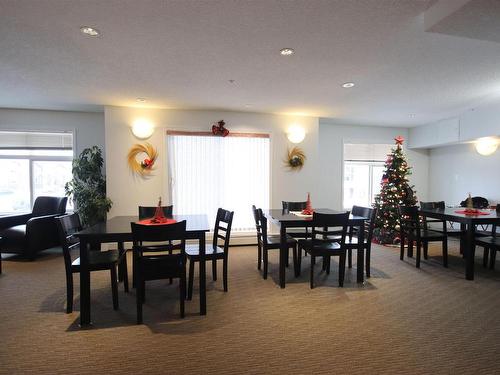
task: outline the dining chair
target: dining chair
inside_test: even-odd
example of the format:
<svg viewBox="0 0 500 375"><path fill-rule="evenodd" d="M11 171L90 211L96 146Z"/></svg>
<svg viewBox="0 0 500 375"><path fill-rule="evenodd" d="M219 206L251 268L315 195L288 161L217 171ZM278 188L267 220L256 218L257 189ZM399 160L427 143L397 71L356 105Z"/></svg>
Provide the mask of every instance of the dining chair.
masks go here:
<svg viewBox="0 0 500 375"><path fill-rule="evenodd" d="M480 235L475 237L474 242L476 246L480 246L484 248L483 255L483 266L486 267L488 263L488 257L489 259L489 265L490 269L494 269L496 258L496 252L500 250L500 237L497 232L497 225L493 225L490 233L489 231L489 236ZM496 208L496 212L500 214L500 204L497 204Z"/></svg>
<svg viewBox="0 0 500 375"><path fill-rule="evenodd" d="M212 243L205 246L205 260L212 260L212 277L215 282L217 279L217 260L223 260L223 288L226 293L228 289L228 254L231 230L234 212L219 208L217 212ZM194 267L195 263L200 261L200 253L198 245L186 245L186 254L189 261L188 300L192 299L194 272ZM219 244L219 240L222 240L222 244Z"/></svg>
<svg viewBox="0 0 500 375"><path fill-rule="evenodd" d="M256 224L256 228L258 248L258 269L261 270L261 262L264 266L263 273L263 278L267 280L269 262L268 255L268 250L280 249L281 243L280 235L268 235L268 224L267 219L260 208L258 209L253 205L252 207ZM288 266L289 249L292 248L293 254L294 270L296 275L297 253L297 242L292 236L286 235L287 255L287 261L286 266Z"/></svg>
<svg viewBox="0 0 500 375"><path fill-rule="evenodd" d="M73 234L83 229L80 220L78 213L73 214L56 217L56 222L58 229L60 241L63 252L66 276L67 296L67 302L66 313L71 313L73 310L73 273L80 273L80 257L72 259L71 251L79 250L79 240ZM116 311L119 307L118 298L117 273L117 266L121 261L125 270L127 266L126 259L126 253L120 254L119 250L98 251L100 250L89 251L89 268L91 272L95 271L110 270L112 293L113 307ZM125 292L128 292L128 278L126 272L124 275L124 284Z"/></svg>
<svg viewBox="0 0 500 375"><path fill-rule="evenodd" d="M315 260L317 256L323 257L324 264L324 268L329 275L330 271L330 260L332 256L339 256L339 286L343 287L344 283L346 254L345 240L347 232L348 223L350 212L329 214L313 212L313 225L310 239L300 239L298 242L298 248L303 249L311 256L310 273L310 288L314 289L314 272ZM297 265L298 270L297 274L300 275L301 269L301 262L299 257Z"/></svg>
<svg viewBox="0 0 500 375"><path fill-rule="evenodd" d="M185 244L186 234L186 220L179 222L170 224L152 225L147 225L131 223L136 276L136 286L137 324L141 324L143 320L143 315L142 306L145 300L145 281L173 278L179 278L179 291L180 313L181 318L184 318L185 312L186 284L186 272L185 268L186 262Z"/></svg>
<svg viewBox="0 0 500 375"><path fill-rule="evenodd" d="M428 250L428 246L429 242L442 242L443 262L444 267L448 267L447 235L446 222L442 222L442 230L440 232L428 229L425 226L420 220L417 206L399 206L398 208L400 224L400 259L404 260L404 249L405 241L408 241L408 252L410 253L413 247L413 243L416 242L417 251L416 262L416 267L419 268L421 259L421 248L424 247L424 254L426 254Z"/></svg>
<svg viewBox="0 0 500 375"><path fill-rule="evenodd" d="M139 220L140 220L153 217L157 208L157 206L138 206L138 210ZM170 206L163 206L161 207L165 216L171 216L173 212L173 205L168 205Z"/></svg>
<svg viewBox="0 0 500 375"><path fill-rule="evenodd" d="M354 216L358 216L368 218L364 223L364 235L363 248L365 252L365 262L366 276L370 278L371 260L371 247L377 212L376 208L353 206L351 213ZM352 269L352 251L358 249L358 228L350 225L348 234L345 240L345 246L347 250L347 257L348 267Z"/></svg>
<svg viewBox="0 0 500 375"><path fill-rule="evenodd" d="M287 213L291 211L301 211L305 209L307 205L307 201L294 202L296 201L282 201L282 210ZM301 238L308 238L309 234L309 229L306 227L302 228L293 228L293 231L287 231L287 234L296 239ZM300 252L298 256L301 256Z"/></svg>

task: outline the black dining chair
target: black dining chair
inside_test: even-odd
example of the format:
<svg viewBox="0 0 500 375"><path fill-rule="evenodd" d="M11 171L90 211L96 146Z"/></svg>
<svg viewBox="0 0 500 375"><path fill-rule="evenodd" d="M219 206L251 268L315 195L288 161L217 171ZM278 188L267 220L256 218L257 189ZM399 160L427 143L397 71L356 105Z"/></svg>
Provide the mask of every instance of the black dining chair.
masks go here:
<svg viewBox="0 0 500 375"><path fill-rule="evenodd" d="M307 206L307 201L282 201L282 210L287 213L291 211L300 211L304 210ZM310 234L308 227L302 228L293 228L293 231L287 231L288 235L296 239L303 238L308 238ZM298 256L301 256L301 252L299 252Z"/></svg>
<svg viewBox="0 0 500 375"><path fill-rule="evenodd" d="M138 212L139 220L140 220L153 217L157 208L157 206L138 206ZM163 212L166 217L172 216L173 210L173 205L168 205L170 206L161 206Z"/></svg>
<svg viewBox="0 0 500 375"><path fill-rule="evenodd" d="M186 262L185 244L186 234L186 220L177 223L158 225L144 225L131 222L135 266L137 295L136 299L137 309L137 324L141 324L143 319L142 306L145 300L145 281L173 278L179 278L179 288L180 316L184 319L185 311L186 285L186 272L185 268Z"/></svg>
<svg viewBox="0 0 500 375"><path fill-rule="evenodd" d="M280 235L268 235L268 224L267 219L260 208L258 210L253 204L252 208L256 225L258 253L258 269L261 270L261 262L264 266L263 273L263 278L267 280L269 262L268 255L268 251L275 249L279 250L281 242ZM297 241L288 234L286 238L288 252L291 247L293 253L294 268L296 268L297 260ZM289 254L287 254L287 267Z"/></svg>
<svg viewBox="0 0 500 375"><path fill-rule="evenodd" d="M228 289L228 255L231 230L234 212L219 208L217 212L212 243L205 246L205 258L207 261L212 260L212 277L215 282L217 279L217 260L223 260L223 288L226 293ZM194 272L194 267L195 263L200 261L200 253L198 245L186 245L186 254L189 261L188 300L192 299ZM220 240L222 240L222 244L218 244Z"/></svg>
<svg viewBox="0 0 500 375"><path fill-rule="evenodd" d="M408 241L408 252L411 253L413 247L413 243L416 242L417 251L416 262L416 267L419 268L421 259L421 248L424 247L424 254L428 253L428 246L429 242L442 242L443 262L444 267L448 266L447 232L446 222L442 222L442 231L438 232L433 230L427 229L424 223L420 221L420 219L417 206L399 206L398 210L400 223L400 259L404 260L404 249L405 241Z"/></svg>
<svg viewBox="0 0 500 375"><path fill-rule="evenodd" d="M365 262L366 276L370 278L371 260L371 247L377 212L376 208L353 206L351 213L353 216L357 216L367 218L364 224L363 248L365 252ZM358 227L350 226L348 232L348 234L345 240L345 246L347 250L347 257L348 267L352 269L352 251L358 249Z"/></svg>
<svg viewBox="0 0 500 375"><path fill-rule="evenodd" d="M313 212L313 219L312 230L310 239L300 239L298 242L298 248L303 249L311 256L310 273L310 288L314 289L314 269L316 257L319 256L323 257L324 267L328 275L330 272L330 260L332 256L339 256L339 286L343 287L344 283L346 254L345 240L347 231L350 212L330 214ZM297 274L300 275L301 269L301 262L299 257L297 264L298 271Z"/></svg>
<svg viewBox="0 0 500 375"><path fill-rule="evenodd" d="M483 266L487 266L489 257L489 265L490 269L494 269L496 258L496 252L500 250L500 237L497 232L497 225L493 225L488 237L481 234L475 237L475 241L474 242L476 246L480 246L484 248L483 255ZM497 204L496 208L496 212L500 214L500 204Z"/></svg>
<svg viewBox="0 0 500 375"><path fill-rule="evenodd" d="M71 252L79 249L79 240L73 234L83 229L80 220L78 213L73 214L56 217L56 221L58 229L61 246L62 248L66 274L67 298L67 302L66 313L71 313L73 309L73 273L80 273L80 257L72 259ZM110 271L112 291L113 307L116 311L119 307L118 298L117 273L117 266L121 261L125 270L127 266L126 257L126 253L120 254L119 250L114 250L102 251L98 250L92 251L89 252L89 268L91 272L95 271L108 270ZM128 292L128 277L125 271L124 278L124 284L125 292Z"/></svg>

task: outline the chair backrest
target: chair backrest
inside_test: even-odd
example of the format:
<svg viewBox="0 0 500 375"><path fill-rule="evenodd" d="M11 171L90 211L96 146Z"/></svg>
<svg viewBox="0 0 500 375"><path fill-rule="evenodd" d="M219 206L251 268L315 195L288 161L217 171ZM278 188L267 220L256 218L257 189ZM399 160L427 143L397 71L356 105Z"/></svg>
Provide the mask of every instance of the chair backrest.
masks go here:
<svg viewBox="0 0 500 375"><path fill-rule="evenodd" d="M350 212L329 214L314 212L312 220L313 221L312 236L313 247L320 247L326 243L336 242L343 246L344 244L347 230ZM340 232L340 240L338 237Z"/></svg>
<svg viewBox="0 0 500 375"><path fill-rule="evenodd" d="M366 208L366 216L368 219L365 223L365 227L367 243L370 244L372 240L373 236L373 232L374 230L376 217L377 213L377 209L375 208Z"/></svg>
<svg viewBox="0 0 500 375"><path fill-rule="evenodd" d="M493 224L492 227L492 236L495 237L497 236L497 229L498 225L497 224ZM500 213L500 204L497 204L496 208L496 212L499 213Z"/></svg>
<svg viewBox="0 0 500 375"><path fill-rule="evenodd" d="M67 197L58 197L40 196L36 198L33 206L32 215L34 217L49 215L64 215L66 211Z"/></svg>
<svg viewBox="0 0 500 375"><path fill-rule="evenodd" d="M234 211L230 211L220 208L219 207L217 213L214 230L213 239L213 247L218 246L218 241L220 238L223 242L223 248L225 253L227 254L229 246L231 229L234 213Z"/></svg>
<svg viewBox="0 0 500 375"><path fill-rule="evenodd" d="M73 213L73 214L56 217L56 221L58 229L60 242L63 252L64 259L66 270L66 272L71 272L71 250L75 249L79 247L79 239L74 236L74 234L82 229L82 227L79 215L77 213Z"/></svg>
<svg viewBox="0 0 500 375"><path fill-rule="evenodd" d="M444 201L428 202L422 202L421 200L420 205L420 207L423 209L445 209L445 203Z"/></svg>
<svg viewBox="0 0 500 375"><path fill-rule="evenodd" d="M267 219L260 208L256 209L256 213L257 217L256 221L256 225L258 244L260 246L266 246L268 245L267 238L267 228L268 226Z"/></svg>
<svg viewBox="0 0 500 375"><path fill-rule="evenodd" d="M157 206L138 206L138 215L140 220L153 217L155 213ZM170 206L163 206L161 207L165 216L167 217L172 216L173 210L173 205L168 205Z"/></svg>
<svg viewBox="0 0 500 375"><path fill-rule="evenodd" d="M287 201L282 201L282 209L285 211L301 211L305 209L307 205L307 202L305 201L301 202Z"/></svg>
<svg viewBox="0 0 500 375"><path fill-rule="evenodd" d="M183 254L185 251L186 221L184 220L176 223L159 225L145 225L132 222L131 224L132 236L134 251L137 251L140 255L143 252L152 252L174 250L179 249ZM147 244L142 243L147 242Z"/></svg>
<svg viewBox="0 0 500 375"><path fill-rule="evenodd" d="M418 210L418 206L399 206L398 208L400 224L400 231L404 233L412 234L416 234L419 239L420 235L420 226Z"/></svg>

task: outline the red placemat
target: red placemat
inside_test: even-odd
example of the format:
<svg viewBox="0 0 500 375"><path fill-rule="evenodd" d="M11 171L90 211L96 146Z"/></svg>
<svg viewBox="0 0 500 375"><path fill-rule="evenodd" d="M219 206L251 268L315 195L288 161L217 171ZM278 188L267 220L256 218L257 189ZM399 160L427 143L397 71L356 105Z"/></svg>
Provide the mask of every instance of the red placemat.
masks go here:
<svg viewBox="0 0 500 375"><path fill-rule="evenodd" d="M172 224L178 222L174 219L164 218L159 220L155 220L151 218L147 219L144 219L137 222L138 224L147 225L159 225Z"/></svg>
<svg viewBox="0 0 500 375"><path fill-rule="evenodd" d="M456 213L463 214L473 216L485 215L489 215L491 213L482 211L476 210L471 211L463 210L458 210L454 212Z"/></svg>

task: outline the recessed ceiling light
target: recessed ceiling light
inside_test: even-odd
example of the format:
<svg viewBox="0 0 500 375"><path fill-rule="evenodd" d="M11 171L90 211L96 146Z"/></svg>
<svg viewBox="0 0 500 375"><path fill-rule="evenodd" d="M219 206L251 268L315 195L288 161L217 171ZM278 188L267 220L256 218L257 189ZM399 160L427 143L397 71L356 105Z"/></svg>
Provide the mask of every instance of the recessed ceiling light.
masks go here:
<svg viewBox="0 0 500 375"><path fill-rule="evenodd" d="M415 118L417 116L414 114L409 114L410 119L411 118Z"/></svg>
<svg viewBox="0 0 500 375"><path fill-rule="evenodd" d="M84 34L89 36L96 37L100 35L100 34L99 30L89 26L82 26L81 28L80 26L80 31Z"/></svg>
<svg viewBox="0 0 500 375"><path fill-rule="evenodd" d="M138 102L142 102L140 103L146 102L146 98L140 97L139 96L136 100Z"/></svg>
<svg viewBox="0 0 500 375"><path fill-rule="evenodd" d="M345 82L347 83L343 83L342 86L344 88L351 88L355 86L356 85L352 82Z"/></svg>
<svg viewBox="0 0 500 375"><path fill-rule="evenodd" d="M293 54L294 54L294 49L290 48L284 48L280 50L280 54L283 56L289 56Z"/></svg>
<svg viewBox="0 0 500 375"><path fill-rule="evenodd" d="M236 83L235 82L235 80L233 79L229 79L228 82L232 84Z"/></svg>

